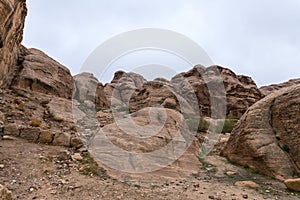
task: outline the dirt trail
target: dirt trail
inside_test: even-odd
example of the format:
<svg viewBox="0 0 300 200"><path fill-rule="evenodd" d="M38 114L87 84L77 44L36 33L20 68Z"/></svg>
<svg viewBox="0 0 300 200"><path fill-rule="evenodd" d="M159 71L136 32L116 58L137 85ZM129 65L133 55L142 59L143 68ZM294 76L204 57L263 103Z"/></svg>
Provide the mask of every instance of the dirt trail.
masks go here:
<svg viewBox="0 0 300 200"><path fill-rule="evenodd" d="M245 169L230 164L223 158L216 156L209 156L202 162L203 166L200 173L196 175L190 180L165 180L161 182L151 183L145 183L123 182L107 177L104 171L96 166L94 162L83 152L83 160L79 161L69 155L74 153L72 149L61 147L36 144L29 143L20 139L12 138L0 141L0 184L4 185L13 192L15 199L35 199L42 200L70 199L74 200L111 199L179 199L195 199L199 200L212 199L230 200L249 199L276 199L295 200L300 198L299 194L293 193L286 191L282 183L276 181L257 174L250 173ZM237 180L253 180L261 185L259 189L241 188L233 185ZM229 171L234 171L234 175L225 175Z"/></svg>

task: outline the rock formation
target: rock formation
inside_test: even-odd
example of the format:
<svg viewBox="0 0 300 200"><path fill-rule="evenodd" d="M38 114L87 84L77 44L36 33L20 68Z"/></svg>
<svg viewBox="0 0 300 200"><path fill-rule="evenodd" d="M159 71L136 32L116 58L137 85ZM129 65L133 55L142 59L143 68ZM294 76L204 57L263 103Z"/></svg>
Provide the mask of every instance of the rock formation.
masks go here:
<svg viewBox="0 0 300 200"><path fill-rule="evenodd" d="M285 88L298 84L300 84L300 79L292 79L288 81L283 83L277 84L273 84L268 86L264 86L259 88L262 94L266 95L265 96L277 91L281 89Z"/></svg>
<svg viewBox="0 0 300 200"><path fill-rule="evenodd" d="M105 85L103 89L107 98L105 99L111 99L111 97L119 100L119 105L126 107L132 112L138 111L143 108L154 106L160 106L177 110L182 112L183 106L186 110L186 112L193 110L199 110L201 116L205 116L210 117L212 113L211 106L211 95L207 85L210 84L214 93L218 96L226 96L227 109L225 115L229 118L240 118L247 109L253 104L262 98L263 96L252 79L249 77L237 75L230 70L219 66L214 66L207 68L200 66L196 66L188 72L178 74L169 81L164 79L159 78L152 81L148 81L137 75L133 76L129 73L117 72L112 82ZM221 85L226 93L220 94L222 91ZM206 76L208 80L204 80L203 76ZM220 76L216 75L220 72ZM221 79L222 83L218 83Z"/></svg>
<svg viewBox="0 0 300 200"><path fill-rule="evenodd" d="M110 168L118 169L113 172L119 176L123 173L134 172L138 173L145 172L139 175L135 174L131 175L142 178L161 179L164 177L180 178L188 176L193 173L197 173L201 164L198 160L197 156L199 153L199 143L193 142L195 138L196 134L189 131L189 129L182 116L179 112L170 109L154 108L145 108L124 117L113 123L105 126L101 129L99 133L95 135L89 148L93 156L97 158L103 164ZM146 172L151 172L148 176ZM191 144L189 148L187 146Z"/></svg>
<svg viewBox="0 0 300 200"><path fill-rule="evenodd" d="M1 12L0 21L0 86L5 86L9 85L15 72L17 66L18 66L20 50L21 50L21 43L23 36L23 31L24 23L27 12L25 0L20 0L16 1L12 0L0 0L0 14Z"/></svg>
<svg viewBox="0 0 300 200"><path fill-rule="evenodd" d="M70 73L69 69L63 66L39 50L35 49L25 49L22 57L20 57L21 61L16 74L12 81L11 86L12 88L35 92L52 95L64 98L71 99L73 90L73 78Z"/></svg>
<svg viewBox="0 0 300 200"><path fill-rule="evenodd" d="M272 93L249 108L237 124L231 135L229 140L222 153L231 160L240 164L260 171L265 174L278 179L284 179L299 175L300 163L300 127L299 123L300 117L299 111L300 99L300 84Z"/></svg>
<svg viewBox="0 0 300 200"><path fill-rule="evenodd" d="M71 99L73 91L73 78L69 70L42 52L36 49L28 49L21 45L24 23L27 11L25 0L11 1L13 0L0 0L0 7L1 12L0 23L0 85L2 89L0 91L0 102L1 106L0 110L1 116L0 130L1 136L6 135L17 136L31 141L57 145L78 147L82 146L81 142L76 133L74 121L72 118L72 103Z"/></svg>

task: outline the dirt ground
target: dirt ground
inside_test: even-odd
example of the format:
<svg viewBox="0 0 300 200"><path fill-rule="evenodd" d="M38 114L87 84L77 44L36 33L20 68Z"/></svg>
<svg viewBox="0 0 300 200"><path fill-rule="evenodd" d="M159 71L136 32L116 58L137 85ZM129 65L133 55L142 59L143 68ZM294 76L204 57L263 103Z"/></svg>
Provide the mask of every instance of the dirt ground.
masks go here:
<svg viewBox="0 0 300 200"><path fill-rule="evenodd" d="M145 183L133 182L123 182L109 177L103 169L98 167L95 163L89 156L87 152L81 151L82 158L72 158L73 150L68 148L29 143L23 140L15 138L7 138L0 141L0 184L5 185L8 189L12 191L15 199L62 200L70 199L74 200L111 199L170 199L174 200L191 199L203 200L208 199L231 200L249 199L253 200L268 199L293 200L300 199L300 194L289 191L287 191L283 183L252 172L247 169L231 164L224 158L213 155L207 157L202 161L202 167L199 174L196 174L187 180L163 180L159 182L149 182ZM259 188L254 189L238 187L234 185L236 181L251 180L259 184Z"/></svg>

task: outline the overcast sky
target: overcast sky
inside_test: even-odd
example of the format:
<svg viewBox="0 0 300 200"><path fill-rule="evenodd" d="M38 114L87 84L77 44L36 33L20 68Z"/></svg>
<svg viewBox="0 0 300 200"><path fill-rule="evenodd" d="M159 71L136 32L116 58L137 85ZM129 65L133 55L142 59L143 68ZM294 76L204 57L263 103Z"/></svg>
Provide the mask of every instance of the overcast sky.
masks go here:
<svg viewBox="0 0 300 200"><path fill-rule="evenodd" d="M231 69L238 74L250 75L260 86L272 83L277 83L285 81L291 78L300 78L300 1L296 0L186 0L87 0L40 0L27 0L28 8L23 44L28 47L39 48L69 68L73 74L78 73L82 65L92 51L103 42L115 35L128 31L141 28L158 28L171 30L183 34L198 43L208 54L214 63ZM177 71L187 70L183 67Z"/></svg>

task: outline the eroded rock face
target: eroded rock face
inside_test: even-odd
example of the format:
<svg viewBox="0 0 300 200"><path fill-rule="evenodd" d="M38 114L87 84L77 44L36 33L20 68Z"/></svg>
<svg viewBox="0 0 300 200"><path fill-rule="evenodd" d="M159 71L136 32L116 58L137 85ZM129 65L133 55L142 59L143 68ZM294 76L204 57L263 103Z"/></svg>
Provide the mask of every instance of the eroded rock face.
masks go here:
<svg viewBox="0 0 300 200"><path fill-rule="evenodd" d="M68 69L51 58L41 51L36 49L25 50L22 63L18 68L18 71L15 76L12 83L11 82L11 87L25 90L35 92L47 94L65 98L71 99L73 90L73 78L70 73L69 69Z"/></svg>
<svg viewBox="0 0 300 200"><path fill-rule="evenodd" d="M9 85L12 79L14 74L15 68L18 64L18 59L20 51L22 38L23 38L23 30L25 19L27 12L25 0L20 0L16 1L12 0L0 0L0 14L1 12L0 21L0 86L5 87Z"/></svg>
<svg viewBox="0 0 300 200"><path fill-rule="evenodd" d="M284 179L299 175L300 163L300 126L299 122L300 118L299 110L300 104L300 85L296 85L271 94L258 102L248 109L236 126L232 133L230 138L222 153L224 155L228 157L229 159L242 165L246 165L252 168L256 169L265 174L278 179Z"/></svg>
<svg viewBox="0 0 300 200"><path fill-rule="evenodd" d="M191 70L187 72L178 75L174 77L171 81L177 85L177 88L183 88L180 90L184 90L182 82L177 80L183 79L179 77L184 77L192 87L196 93L197 97L199 101L199 108L201 116L210 116L212 112L211 108L211 104L210 100L211 96L210 92L212 92L216 94L216 96L220 95L224 95L220 86L224 87L218 82L220 77L223 82L226 95L226 101L227 107L226 112L226 116L230 118L240 118L250 106L259 100L263 97L253 80L249 77L244 76L240 75L239 76L229 69L218 66L214 66L206 68L200 66L196 66ZM208 88L207 84L210 84L211 91ZM206 77L205 79L202 77Z"/></svg>
<svg viewBox="0 0 300 200"><path fill-rule="evenodd" d="M93 156L109 168L118 168L119 170L113 172L117 176L121 176L120 171L123 173L130 172L149 172L149 174L145 173L133 175L134 176L158 178L167 177L180 178L180 175L184 177L198 172L200 165L197 156L199 153L199 143L194 141L195 137L189 130L183 119L182 115L175 110L159 108L144 108L123 118L116 122L103 127L92 139L89 149ZM185 148L188 143L192 144L182 157L178 161L176 158L177 153L182 149L184 153ZM171 166L155 171L168 165L164 161L170 161ZM134 154L130 156L126 153L133 152ZM103 138L107 137L109 142ZM165 149L167 145L171 148ZM182 155L180 153L178 157Z"/></svg>
<svg viewBox="0 0 300 200"><path fill-rule="evenodd" d="M300 79L292 79L288 81L283 83L277 84L273 84L268 86L264 86L259 88L260 90L265 96L277 91L281 89L285 88L298 84L300 84Z"/></svg>
<svg viewBox="0 0 300 200"><path fill-rule="evenodd" d="M221 113L230 118L240 118L249 107L263 97L253 80L249 77L236 75L231 70L217 66L206 68L202 66L196 66L188 72L181 73L172 78L170 81L160 78L148 82L140 76L130 74L132 73L117 72L112 82L105 85L103 90L108 99L112 99L124 107L128 107L131 113L147 107L160 107L170 108L179 111L184 114L194 112L200 112L200 115L210 117L214 113ZM220 102L224 101L225 106L212 109L211 96L214 96L213 101ZM203 76L207 77L204 80Z"/></svg>
<svg viewBox="0 0 300 200"><path fill-rule="evenodd" d="M74 76L75 86L73 95L73 99L74 99L81 103L85 103L87 105L86 106L90 107L91 103L93 106L100 107L108 107L109 103L106 97L103 86L93 74L84 72Z"/></svg>

